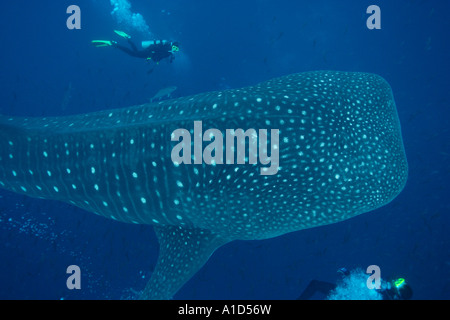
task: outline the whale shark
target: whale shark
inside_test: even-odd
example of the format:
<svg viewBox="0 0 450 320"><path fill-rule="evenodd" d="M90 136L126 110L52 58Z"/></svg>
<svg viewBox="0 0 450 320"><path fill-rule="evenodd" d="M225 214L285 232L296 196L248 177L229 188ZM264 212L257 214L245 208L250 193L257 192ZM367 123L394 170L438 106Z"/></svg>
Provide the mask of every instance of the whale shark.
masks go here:
<svg viewBox="0 0 450 320"><path fill-rule="evenodd" d="M390 85L381 76L367 73L331 71L316 71L288 75L243 88L211 92L125 108L70 116L37 118L0 116L0 188L37 198L62 201L107 218L126 223L152 225L159 241L159 256L151 277L142 292L141 299L170 299L201 268L216 249L233 240L267 239L300 230L339 222L386 205L396 197L404 187L408 176L408 167L395 103ZM279 142L273 144L280 156L276 174L264 175L259 173L264 163L238 163L208 164L192 161L188 164L173 162L171 156L175 143L171 138L174 131L181 128L194 135L194 121L202 121L203 128L215 128L224 133L228 129L277 129ZM254 152L259 148L246 148L246 159Z"/></svg>

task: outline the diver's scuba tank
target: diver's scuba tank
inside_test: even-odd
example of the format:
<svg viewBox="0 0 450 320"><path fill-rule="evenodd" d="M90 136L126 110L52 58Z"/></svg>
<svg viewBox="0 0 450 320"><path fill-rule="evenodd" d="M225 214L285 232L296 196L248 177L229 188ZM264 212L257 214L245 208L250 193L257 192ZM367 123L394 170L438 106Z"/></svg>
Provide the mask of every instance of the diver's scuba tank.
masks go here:
<svg viewBox="0 0 450 320"><path fill-rule="evenodd" d="M162 44L164 45L169 43L169 41L165 40L148 40L146 41L142 41L141 46L142 44L142 48L146 49L151 46L153 45Z"/></svg>

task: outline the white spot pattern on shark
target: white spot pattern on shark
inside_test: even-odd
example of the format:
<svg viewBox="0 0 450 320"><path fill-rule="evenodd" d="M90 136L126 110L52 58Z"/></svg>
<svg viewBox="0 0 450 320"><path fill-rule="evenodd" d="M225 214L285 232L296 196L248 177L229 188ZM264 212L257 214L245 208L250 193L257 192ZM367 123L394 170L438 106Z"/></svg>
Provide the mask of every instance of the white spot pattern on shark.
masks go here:
<svg viewBox="0 0 450 320"><path fill-rule="evenodd" d="M156 268L141 297L147 299L170 299L184 283L204 264L215 249L230 241L238 239L264 239L303 229L338 222L375 209L390 202L404 187L407 177L407 163L402 141L400 126L390 86L384 79L374 74L320 71L289 75L246 88L207 93L128 108L66 117L38 118L19 118L0 116L0 187L34 197L64 201L108 218L124 222L154 225L160 244L160 253ZM280 170L274 175L259 175L260 165L192 165L174 164L171 160L171 133L178 128L192 129L195 120L210 128L217 128L223 132L229 128L252 128L279 129Z"/></svg>

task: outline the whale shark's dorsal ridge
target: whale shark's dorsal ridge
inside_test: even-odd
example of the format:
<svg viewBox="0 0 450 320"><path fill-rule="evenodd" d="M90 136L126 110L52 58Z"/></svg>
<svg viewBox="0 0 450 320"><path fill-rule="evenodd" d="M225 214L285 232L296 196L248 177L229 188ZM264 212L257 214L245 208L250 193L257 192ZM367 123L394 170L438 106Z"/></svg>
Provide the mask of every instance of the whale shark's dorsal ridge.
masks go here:
<svg viewBox="0 0 450 320"><path fill-rule="evenodd" d="M307 228L338 222L387 204L403 189L407 178L407 163L402 141L400 126L390 86L380 76L364 73L320 71L288 75L245 88L207 93L128 108L60 118L13 118L0 115L0 187L34 197L64 201L108 218L124 222L154 225L160 244L160 253L156 267L141 297L147 299L169 299L204 264L217 247L236 239L264 239ZM222 131L232 128L279 129L279 171L273 175L259 175L259 165L176 165L171 160L171 134L175 129L184 128L192 132L195 120L202 121L204 128L216 128Z"/></svg>

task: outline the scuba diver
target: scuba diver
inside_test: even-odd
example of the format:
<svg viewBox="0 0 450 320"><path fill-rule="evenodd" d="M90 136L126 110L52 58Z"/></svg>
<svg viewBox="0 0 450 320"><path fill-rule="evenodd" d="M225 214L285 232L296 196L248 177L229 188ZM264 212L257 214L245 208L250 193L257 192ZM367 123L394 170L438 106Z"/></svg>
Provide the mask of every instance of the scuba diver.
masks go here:
<svg viewBox="0 0 450 320"><path fill-rule="evenodd" d="M349 290L345 288L350 282L355 280L350 279L351 273L346 268L342 268L337 271L342 275L344 284L335 284L323 281L316 280L312 280L304 291L296 300L308 300L317 292L321 293L327 297L327 299L332 297L334 295L340 295L336 292L340 289ZM383 281L380 289L374 289L379 295L380 299L385 300L410 300L413 294L412 288L406 282L404 278L400 278L387 282ZM355 297L354 299L358 301L358 292L352 292L351 295ZM353 275L360 271L352 271ZM358 288L361 288L360 283L359 284ZM365 273L363 277L366 277ZM357 280L363 279L361 278Z"/></svg>
<svg viewBox="0 0 450 320"><path fill-rule="evenodd" d="M93 40L92 44L97 47L106 47L111 46L117 48L133 57L142 58L148 61L154 61L157 65L162 59L169 58L170 64L174 59L174 53L179 51L179 46L178 42L171 42L166 40L144 41L142 43L143 50L138 50L137 46L131 41L131 36L122 31L114 30L115 33L120 36L127 40L131 48L119 44L115 41L103 40Z"/></svg>

